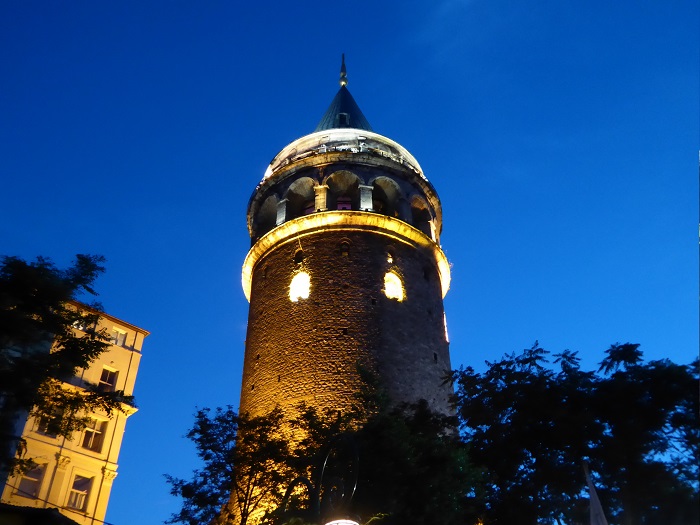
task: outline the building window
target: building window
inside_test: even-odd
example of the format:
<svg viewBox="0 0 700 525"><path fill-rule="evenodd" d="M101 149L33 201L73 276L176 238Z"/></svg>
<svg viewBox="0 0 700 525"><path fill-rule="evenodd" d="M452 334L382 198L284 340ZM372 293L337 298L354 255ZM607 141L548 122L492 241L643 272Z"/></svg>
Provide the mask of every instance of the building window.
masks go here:
<svg viewBox="0 0 700 525"><path fill-rule="evenodd" d="M351 204L353 200L349 197L343 196L337 198L337 209L340 210L351 210L352 208Z"/></svg>
<svg viewBox="0 0 700 525"><path fill-rule="evenodd" d="M37 498L46 467L43 463L42 465L36 465L35 467L23 474L17 489L17 494L27 498Z"/></svg>
<svg viewBox="0 0 700 525"><path fill-rule="evenodd" d="M107 422L93 419L85 430L81 446L86 449L96 452L101 452L104 439L104 435L106 430Z"/></svg>
<svg viewBox="0 0 700 525"><path fill-rule="evenodd" d="M301 299L308 299L310 292L310 277L308 273L304 272L298 272L293 278L290 284L289 297L292 302L297 302Z"/></svg>
<svg viewBox="0 0 700 525"><path fill-rule="evenodd" d="M350 119L348 113L347 113L342 112L337 114L338 127L350 127L350 122L349 124Z"/></svg>
<svg viewBox="0 0 700 525"><path fill-rule="evenodd" d="M58 435L50 429L50 425L53 421L51 420L53 419L46 416L41 416L38 420L36 428L36 432L48 437L54 438ZM58 416L54 419L58 419Z"/></svg>
<svg viewBox="0 0 700 525"><path fill-rule="evenodd" d="M124 347L126 342L126 332L115 327L112 332L111 343L115 345Z"/></svg>
<svg viewBox="0 0 700 525"><path fill-rule="evenodd" d="M67 503L67 507L77 510L82 511L86 510L88 496L91 488L93 478L84 477L76 474L72 484Z"/></svg>
<svg viewBox="0 0 700 525"><path fill-rule="evenodd" d="M395 299L400 302L404 300L405 296L403 284L399 275L392 271L390 271L385 274L384 281L384 292L387 298L391 299Z"/></svg>
<svg viewBox="0 0 700 525"><path fill-rule="evenodd" d="M116 390L116 386L118 371L103 366L103 369L98 386L98 390L104 392L112 392Z"/></svg>

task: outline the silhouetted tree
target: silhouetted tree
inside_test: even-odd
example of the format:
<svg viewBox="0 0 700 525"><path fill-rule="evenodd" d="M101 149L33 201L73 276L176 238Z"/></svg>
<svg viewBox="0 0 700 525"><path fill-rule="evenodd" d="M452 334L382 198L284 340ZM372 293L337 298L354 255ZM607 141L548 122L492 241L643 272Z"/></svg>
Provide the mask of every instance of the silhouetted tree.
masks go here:
<svg viewBox="0 0 700 525"><path fill-rule="evenodd" d="M104 271L102 256L77 255L74 264L65 270L57 269L50 260L40 257L31 263L15 257L3 257L0 267L0 478L8 474L28 467L32 461L15 454L19 441L18 423L29 414L43 418L47 425L47 431L70 439L76 430L82 430L89 421L89 413L98 410L110 415L116 410L123 410L123 403L132 403L133 399L122 392L99 392L96 387L84 389L67 388L63 382L73 377L78 369L87 367L109 346L108 335L96 329L101 309L98 303L79 308L75 302L81 293L96 295L93 284L98 275ZM85 329L78 332L76 325Z"/></svg>
<svg viewBox="0 0 700 525"><path fill-rule="evenodd" d="M467 459L467 450L456 432L455 419L431 412L424 402L416 405L377 411L369 415L365 410L344 414L335 412L321 413L310 407L301 405L294 420L284 422L279 411L259 418L249 419L238 416L229 408L216 410L212 418L208 409L198 410L194 427L187 436L195 442L204 468L195 472L191 482L166 476L171 486L171 493L183 499L183 508L166 523L227 523L243 525L247 517L226 510L220 515L232 492L240 508L254 510L264 496L273 508L281 506L283 493L293 480L303 476L312 485L318 483L319 470L329 452L329 446L340 438L351 440L357 446L360 473L357 491L350 509L363 523L429 525L437 523L474 523L473 501L467 496L474 491L476 476ZM290 499L285 512L266 513L261 522L267 524L302 524L311 521L298 516L309 516L307 495ZM318 488L323 496L325 490L333 490L331 485ZM344 476L341 468L333 476ZM251 432L251 426L259 430Z"/></svg>
<svg viewBox="0 0 700 525"><path fill-rule="evenodd" d="M374 517L372 523L384 525L397 525L409 523L413 525L458 524L475 525L477 520L475 504L476 495L480 492L480 472L473 467L468 456L468 447L460 438L457 428L457 419L431 411L426 402L422 401L414 405L407 405L380 412L371 417L356 433L360 454L360 477L354 505L364 524Z"/></svg>
<svg viewBox="0 0 700 525"><path fill-rule="evenodd" d="M276 410L263 417L240 416L229 406L225 408L218 408L213 412L207 408L199 409L195 415L195 424L186 435L196 446L197 454L203 463L203 468L194 471L193 478L189 481L166 475L167 482L171 485L171 494L182 498L183 506L177 514L173 514L166 523L206 524L235 522L243 525L247 523L251 514L259 510L264 503L270 501L281 501L285 486L291 481L293 474L290 467L292 457L283 427L284 422L282 411Z"/></svg>
<svg viewBox="0 0 700 525"><path fill-rule="evenodd" d="M480 518L486 525L556 523L570 525L587 521L588 497L582 462L588 462L610 524L686 524L698 521L698 363L680 366L665 359L644 363L638 344L611 345L597 371L582 371L576 353L566 350L553 356L557 370L548 366L548 352L537 345L489 364L486 372L476 373L470 366L455 372L457 418L431 412L424 402L411 406L391 407L380 394L363 398L351 413L320 413L309 406L300 406L294 419L285 422L279 413L258 419L258 428L265 430L242 446L243 422L231 410L221 422L197 424L193 430L204 466L192 482L170 479L174 493L185 498L185 508L169 522L205 523L216 517L231 493L244 495L239 504L264 491L273 507L281 505L283 489L295 478L304 478L302 494L290 497L282 512L267 513L262 524L300 524L318 522L318 513L302 512L310 491L334 490L318 484L318 467L329 455L329 445L342 436L355 442L360 458L359 480L351 511L361 523L429 525L440 523L474 525ZM246 523L229 514L220 523ZM207 514L196 514L207 504Z"/></svg>
<svg viewBox="0 0 700 525"><path fill-rule="evenodd" d="M698 522L698 362L688 365L677 365L666 359L643 363L639 345L627 343L611 345L597 372L581 370L576 352L567 351L553 355L559 371L547 367L547 352L536 344L518 355L510 354L493 363L482 374L467 366L454 373L457 406L472 460L487 476L482 512L485 524L575 523L584 521L588 500L581 465L586 460L590 465L610 524L685 524Z"/></svg>

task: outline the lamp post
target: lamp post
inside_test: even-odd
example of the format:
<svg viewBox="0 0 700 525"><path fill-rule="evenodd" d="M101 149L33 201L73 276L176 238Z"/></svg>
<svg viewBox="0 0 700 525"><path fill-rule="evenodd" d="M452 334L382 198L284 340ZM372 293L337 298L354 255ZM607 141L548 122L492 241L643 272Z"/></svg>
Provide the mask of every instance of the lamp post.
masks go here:
<svg viewBox="0 0 700 525"><path fill-rule="evenodd" d="M296 478L292 481L286 491L280 507L281 523L286 523L293 518L299 518L316 525L360 525L350 516L350 505L356 489L359 475L359 457L356 444L350 436L342 435L332 440L321 464L316 467L316 471L313 482L304 476ZM291 497L300 485L305 488L307 495L306 508L289 508Z"/></svg>

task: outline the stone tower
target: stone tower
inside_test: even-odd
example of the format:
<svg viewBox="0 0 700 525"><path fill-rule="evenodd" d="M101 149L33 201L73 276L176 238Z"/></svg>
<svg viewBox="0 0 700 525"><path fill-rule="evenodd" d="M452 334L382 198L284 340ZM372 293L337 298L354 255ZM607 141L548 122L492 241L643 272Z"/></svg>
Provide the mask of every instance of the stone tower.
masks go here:
<svg viewBox="0 0 700 525"><path fill-rule="evenodd" d="M361 387L360 369L373 372L394 403L426 399L433 409L448 413L450 387L442 383L451 363L442 302L450 283L449 265L439 243L442 224L441 205L436 192L411 154L398 143L374 132L348 90L344 59L339 90L315 131L292 142L274 158L250 199L247 216L252 245L243 265L242 284L250 304L240 407L241 414L263 415L278 405L287 409L303 401L320 409L345 410Z"/></svg>

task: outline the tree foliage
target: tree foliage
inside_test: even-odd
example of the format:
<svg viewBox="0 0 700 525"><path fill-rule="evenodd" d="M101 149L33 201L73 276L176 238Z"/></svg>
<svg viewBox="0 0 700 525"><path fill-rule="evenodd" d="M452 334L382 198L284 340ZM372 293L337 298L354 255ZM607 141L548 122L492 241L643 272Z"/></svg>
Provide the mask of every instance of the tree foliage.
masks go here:
<svg viewBox="0 0 700 525"><path fill-rule="evenodd" d="M698 521L698 363L678 365L666 360L644 362L639 345L627 343L611 345L597 372L581 370L577 354L568 350L553 356L557 371L548 366L548 352L537 345L518 354L510 354L493 363L481 374L469 366L454 373L458 411L473 461L488 474L482 511L485 524L518 523L575 523L584 521L588 501L581 465L584 460L591 465L598 491L610 523L626 524L685 524Z"/></svg>
<svg viewBox="0 0 700 525"><path fill-rule="evenodd" d="M271 509L280 508L284 491L295 479L304 478L323 502L336 485L327 485L329 467L327 462L323 480L319 476L321 465L328 460L329 446L341 437L354 443L359 455L359 483L352 505L352 514L361 521L384 525L403 523L432 525L436 523L461 523L473 515L470 500L464 496L473 490L475 475L468 463L466 449L459 439L454 419L430 412L425 402L415 406L381 410L366 418L363 411L341 414L335 412L319 413L309 406L300 406L297 416L286 422L278 410L264 417L250 419L236 415L231 409L201 410L196 413L194 426L187 436L194 441L203 464L190 481L166 476L173 494L182 498L184 506L166 523L226 523L243 525L264 499ZM263 524L311 523L314 512L307 493L290 499L283 512L268 512L260 519ZM247 509L248 513L221 511L232 493L239 509ZM328 511L328 507L317 501L321 513ZM290 428L296 438L290 440Z"/></svg>
<svg viewBox="0 0 700 525"><path fill-rule="evenodd" d="M456 419L431 411L424 400L415 405L400 407L375 415L357 432L360 454L361 473L355 504L362 523L370 522L385 525L395 525L409 523L413 525L456 524L475 524L476 518L473 497L479 490L479 473L469 461L467 445L459 438Z"/></svg>
<svg viewBox="0 0 700 525"><path fill-rule="evenodd" d="M17 469L27 468L30 462L14 455L19 442L17 421L29 413L44 420L48 424L47 431L70 439L76 430L81 430L89 421L89 413L98 410L110 415L116 410L123 410L123 403L132 403L133 399L122 392L99 392L96 387L80 388L69 387L65 384L79 369L88 367L109 345L108 335L96 329L101 309L99 303L77 308L75 301L82 294L96 295L93 285L95 280L104 270L102 256L78 255L73 265L65 269L58 269L50 260L40 257L30 263L16 257L3 257L0 267L0 473L10 473ZM85 327L84 331L75 330L76 326Z"/></svg>
<svg viewBox="0 0 700 525"><path fill-rule="evenodd" d="M283 431L283 415L278 409L263 417L240 416L230 407L218 408L213 412L208 408L199 409L195 415L195 423L186 435L195 445L198 456L204 464L203 468L194 471L192 479L188 480L166 475L167 482L171 485L171 494L182 498L183 505L180 511L165 522L191 524L228 523L236 516L241 525L248 523L250 515L261 507L265 501L281 501L285 483L291 481L289 464L292 457L288 442Z"/></svg>
<svg viewBox="0 0 700 525"><path fill-rule="evenodd" d="M351 413L320 413L308 405L298 407L296 418L286 422L278 411L255 422L250 441L243 441L249 421L236 415L229 407L224 413L219 408L212 419L208 410L198 412L194 429L188 436L194 439L205 466L189 482L169 478L173 494L183 497L183 510L168 523L210 523L216 516L221 524L303 525L325 523L329 515L323 502L342 486L346 489L354 482L345 478L340 485L326 482L319 475L320 465L339 461L332 451L339 439L351 439L359 455L359 476L351 514L359 523L380 525L489 524L575 524L588 522L589 497L582 465L587 462L610 525L684 524L698 522L698 363L678 365L666 360L645 362L637 344L613 344L606 352L597 371L582 370L577 353L566 350L552 356L537 344L519 353L508 354L479 373L469 366L453 373L457 418L432 413L424 402L412 406L392 407L371 387ZM267 503L280 510L246 521L260 503L260 490L266 491ZM233 492L237 504L250 512L228 514L219 512ZM327 469L335 478L350 470L341 455L340 468ZM293 482L294 490L283 503L282 491Z"/></svg>

